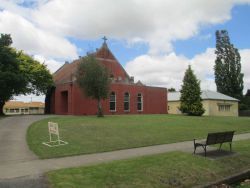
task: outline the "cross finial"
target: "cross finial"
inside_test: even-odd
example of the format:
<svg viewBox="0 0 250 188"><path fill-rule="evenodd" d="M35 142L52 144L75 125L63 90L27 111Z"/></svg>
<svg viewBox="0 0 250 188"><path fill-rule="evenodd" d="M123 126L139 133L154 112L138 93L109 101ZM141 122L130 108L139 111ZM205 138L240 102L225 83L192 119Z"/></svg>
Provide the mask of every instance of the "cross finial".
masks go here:
<svg viewBox="0 0 250 188"><path fill-rule="evenodd" d="M102 39L104 40L104 42L105 44L108 39L107 39L105 35Z"/></svg>

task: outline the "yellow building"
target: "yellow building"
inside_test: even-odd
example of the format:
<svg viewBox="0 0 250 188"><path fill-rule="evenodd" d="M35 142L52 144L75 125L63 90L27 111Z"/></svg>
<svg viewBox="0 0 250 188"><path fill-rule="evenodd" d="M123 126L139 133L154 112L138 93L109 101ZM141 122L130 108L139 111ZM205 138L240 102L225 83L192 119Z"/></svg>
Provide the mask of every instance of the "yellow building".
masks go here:
<svg viewBox="0 0 250 188"><path fill-rule="evenodd" d="M6 102L3 108L3 112L7 115L13 115L30 114L44 114L45 104L41 102L27 102L13 101L10 101Z"/></svg>
<svg viewBox="0 0 250 188"><path fill-rule="evenodd" d="M223 94L217 92L211 91L202 91L201 97L202 99L203 108L205 109L205 113L202 115L209 116L238 116L238 104L239 100ZM179 111L180 103L180 96L181 96L180 92L168 92L168 113L171 114L182 114L180 110Z"/></svg>

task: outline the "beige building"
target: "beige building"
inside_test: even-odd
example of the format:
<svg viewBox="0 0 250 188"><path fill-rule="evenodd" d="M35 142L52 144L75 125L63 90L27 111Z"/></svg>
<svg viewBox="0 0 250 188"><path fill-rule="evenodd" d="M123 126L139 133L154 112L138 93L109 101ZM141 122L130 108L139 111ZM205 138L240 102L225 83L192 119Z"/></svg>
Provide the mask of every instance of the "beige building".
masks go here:
<svg viewBox="0 0 250 188"><path fill-rule="evenodd" d="M3 112L7 115L13 115L30 114L44 114L45 104L41 102L27 102L13 101L10 101L6 102L3 108Z"/></svg>
<svg viewBox="0 0 250 188"><path fill-rule="evenodd" d="M201 97L202 99L203 108L205 109L205 113L202 115L209 116L238 116L238 99L233 98L229 96L217 92L211 91L202 91ZM179 111L180 103L180 92L168 92L168 113L171 114L182 114L180 110Z"/></svg>

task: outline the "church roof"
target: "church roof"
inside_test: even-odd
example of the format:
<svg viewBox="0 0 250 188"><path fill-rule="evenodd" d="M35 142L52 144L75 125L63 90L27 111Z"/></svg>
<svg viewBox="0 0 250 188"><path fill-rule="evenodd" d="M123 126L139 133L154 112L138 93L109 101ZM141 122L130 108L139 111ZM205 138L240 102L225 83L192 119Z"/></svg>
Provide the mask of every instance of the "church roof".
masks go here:
<svg viewBox="0 0 250 188"><path fill-rule="evenodd" d="M107 38L103 43L100 49L97 49L96 52L92 53L96 58L98 60L104 64L111 72L112 76L118 81L124 80L126 79L128 83L131 79L130 77L115 57L109 48L106 42ZM82 57L70 63L67 63L67 62L54 73L53 76L54 81L56 84L72 82L74 79L74 75L76 71Z"/></svg>

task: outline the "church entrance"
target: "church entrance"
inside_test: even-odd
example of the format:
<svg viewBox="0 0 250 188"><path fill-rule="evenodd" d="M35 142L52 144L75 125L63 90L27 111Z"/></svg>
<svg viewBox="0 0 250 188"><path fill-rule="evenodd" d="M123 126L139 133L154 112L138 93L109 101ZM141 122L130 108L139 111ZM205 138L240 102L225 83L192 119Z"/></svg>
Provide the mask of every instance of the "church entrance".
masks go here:
<svg viewBox="0 0 250 188"><path fill-rule="evenodd" d="M61 92L61 112L67 114L68 112L68 91L65 91Z"/></svg>

